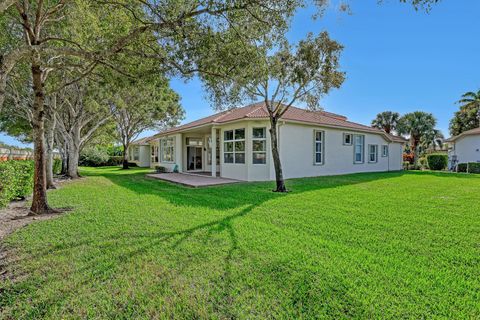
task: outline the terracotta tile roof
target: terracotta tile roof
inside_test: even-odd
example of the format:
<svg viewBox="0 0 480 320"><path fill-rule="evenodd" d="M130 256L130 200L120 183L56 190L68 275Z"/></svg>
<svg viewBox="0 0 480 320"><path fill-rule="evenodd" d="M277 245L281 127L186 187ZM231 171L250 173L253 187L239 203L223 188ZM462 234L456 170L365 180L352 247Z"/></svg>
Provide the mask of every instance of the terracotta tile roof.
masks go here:
<svg viewBox="0 0 480 320"><path fill-rule="evenodd" d="M459 138L468 135L473 135L480 134L480 128L476 128L464 132L456 136L450 137L450 138L445 141L447 142L453 142Z"/></svg>
<svg viewBox="0 0 480 320"><path fill-rule="evenodd" d="M324 111L311 111L291 106L280 120L315 124L323 126L336 127L349 130L381 134L392 141L401 142L407 142L404 138L387 134L379 129L348 121L346 117L344 116ZM265 103L261 102L242 107L229 110L206 117L189 123L166 130L152 137L156 137L197 127L210 124L221 124L238 120L247 119L268 119L268 112Z"/></svg>

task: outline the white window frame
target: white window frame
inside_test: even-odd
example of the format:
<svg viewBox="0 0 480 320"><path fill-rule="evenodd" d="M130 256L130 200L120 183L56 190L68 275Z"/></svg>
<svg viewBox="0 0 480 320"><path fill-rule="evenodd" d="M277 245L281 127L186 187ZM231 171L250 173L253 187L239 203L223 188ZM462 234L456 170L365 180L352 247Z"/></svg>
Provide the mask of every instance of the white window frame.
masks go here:
<svg viewBox="0 0 480 320"><path fill-rule="evenodd" d="M347 146L351 146L353 143L353 134L351 133L343 133L343 145ZM345 142L347 136L350 136L350 143Z"/></svg>
<svg viewBox="0 0 480 320"><path fill-rule="evenodd" d="M267 161L266 156L267 158L267 131L266 127L255 127L253 128L252 129L252 147L251 145L252 151L252 164L255 165L265 165ZM261 151L256 151L252 148L254 148L254 141L261 141L265 142L263 144L265 149ZM265 155L264 160L264 162L260 163L254 163L254 158L255 154L263 154ZM264 134L263 133L263 137L259 138L255 138L253 134L254 130L256 130L257 129L262 129Z"/></svg>
<svg viewBox="0 0 480 320"><path fill-rule="evenodd" d="M378 161L378 145L374 144L369 144L368 147L368 162L371 163L377 163ZM373 154L375 159L373 160L372 161L371 157ZM374 147L375 151L373 153L371 147Z"/></svg>
<svg viewBox="0 0 480 320"><path fill-rule="evenodd" d="M322 165L324 164L325 154L325 131L321 130L314 130L313 141L314 153L314 157L313 162L314 160L314 165ZM317 139L317 133L321 133L321 139L319 142ZM320 154L320 162L317 161L317 154ZM320 151L317 151L317 145L320 144Z"/></svg>
<svg viewBox="0 0 480 320"><path fill-rule="evenodd" d="M174 163L175 159L175 141L173 137L167 137L169 138L164 138L160 139L160 147L161 151L160 155L160 159L159 159L161 163ZM166 159L166 155L170 154L170 159ZM169 146L168 143L170 140L171 144Z"/></svg>
<svg viewBox="0 0 480 320"><path fill-rule="evenodd" d="M354 164L363 164L365 161L365 135L362 135L357 134L353 135L353 146ZM357 137L360 137L362 142L361 147L362 147L361 154L361 160L359 161L356 160L356 156L357 154L356 149L357 145L356 140Z"/></svg>
<svg viewBox="0 0 480 320"><path fill-rule="evenodd" d="M382 157L388 157L389 155L389 146L387 145L382 145Z"/></svg>
<svg viewBox="0 0 480 320"><path fill-rule="evenodd" d="M223 163L228 164L240 164L244 165L246 162L246 135L247 133L245 128L235 128L237 129L228 130L224 130L223 133ZM238 142L243 142L244 147L244 151L236 151L236 143ZM237 139L236 136L236 131L238 130L243 130L244 132L244 138L242 139ZM225 140L225 133L230 132L231 130L233 134L232 137L233 140ZM245 155L243 157L244 161L242 162L237 162L236 160L236 156L237 154L241 154ZM226 162L225 159L225 155L228 154L232 154L232 156L233 162ZM228 143L232 143L233 145L232 151L224 151L226 150L225 145Z"/></svg>

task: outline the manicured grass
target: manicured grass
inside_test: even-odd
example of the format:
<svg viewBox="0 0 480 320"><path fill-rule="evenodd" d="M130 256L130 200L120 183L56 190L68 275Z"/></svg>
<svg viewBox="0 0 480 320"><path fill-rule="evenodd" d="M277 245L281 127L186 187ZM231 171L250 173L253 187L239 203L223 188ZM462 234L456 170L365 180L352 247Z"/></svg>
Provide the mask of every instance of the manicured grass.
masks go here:
<svg viewBox="0 0 480 320"><path fill-rule="evenodd" d="M271 193L272 183L255 183L191 189L144 178L145 169L120 171L116 168L82 170L87 177L50 193L50 203L55 207L73 206L76 210L58 219L32 224L7 238L6 245L15 251L18 259L8 267L17 277L17 283L0 284L0 306L2 317L15 319L62 318L223 318L393 318L473 318L480 318L480 177L471 175L423 173L379 173L292 180L288 182L289 194Z"/></svg>

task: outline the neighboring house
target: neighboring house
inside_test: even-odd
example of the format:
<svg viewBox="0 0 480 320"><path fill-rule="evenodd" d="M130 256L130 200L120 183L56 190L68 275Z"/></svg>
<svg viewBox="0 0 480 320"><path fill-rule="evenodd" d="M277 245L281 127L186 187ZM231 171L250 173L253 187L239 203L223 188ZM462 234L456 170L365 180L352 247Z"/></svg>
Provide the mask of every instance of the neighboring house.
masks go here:
<svg viewBox="0 0 480 320"><path fill-rule="evenodd" d="M446 140L450 147L449 152L449 156L450 168L455 167L457 163L480 162L480 127L475 129L469 130L464 132L459 135L450 138Z"/></svg>
<svg viewBox="0 0 480 320"><path fill-rule="evenodd" d="M143 147L150 145L150 163L144 166L163 166L170 172L176 167L179 172L205 172L222 177L248 181L263 181L275 179L273 160L271 155L268 112L262 102L223 112L167 130L135 143L133 149L139 152L132 155L138 159L142 159ZM322 111L312 111L291 107L284 115L279 124L279 149L285 178L294 178L362 172L396 171L402 169L402 153L405 140L371 127L351 122L344 116Z"/></svg>
<svg viewBox="0 0 480 320"><path fill-rule="evenodd" d="M148 142L149 138L146 138L140 139L134 142L132 142L128 150L128 156L129 162L132 162L136 164L140 167L151 167L153 162L151 158L151 147ZM157 158L158 160L158 155Z"/></svg>

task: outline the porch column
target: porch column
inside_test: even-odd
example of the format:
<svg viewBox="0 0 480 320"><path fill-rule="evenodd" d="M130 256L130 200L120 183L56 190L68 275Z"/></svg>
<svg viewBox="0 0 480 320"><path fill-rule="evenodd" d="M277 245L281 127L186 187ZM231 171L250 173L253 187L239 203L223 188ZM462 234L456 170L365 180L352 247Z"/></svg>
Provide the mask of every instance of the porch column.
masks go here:
<svg viewBox="0 0 480 320"><path fill-rule="evenodd" d="M212 156L211 165L211 173L212 177L216 177L216 148L217 150L216 144L217 140L216 135L216 128L212 126L211 133L211 139L212 143L211 144L211 158Z"/></svg>

